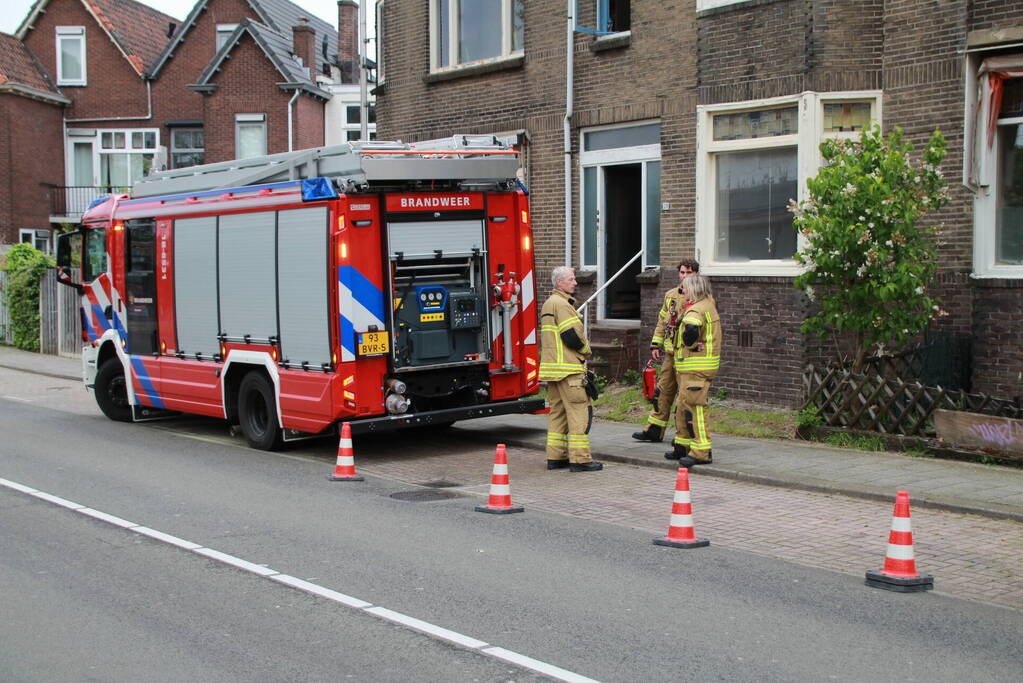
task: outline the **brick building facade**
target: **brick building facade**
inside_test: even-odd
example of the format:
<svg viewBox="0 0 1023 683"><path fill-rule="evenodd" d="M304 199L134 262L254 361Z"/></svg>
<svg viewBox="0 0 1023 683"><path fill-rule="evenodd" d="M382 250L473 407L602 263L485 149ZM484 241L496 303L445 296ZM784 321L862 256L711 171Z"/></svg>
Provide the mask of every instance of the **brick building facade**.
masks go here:
<svg viewBox="0 0 1023 683"><path fill-rule="evenodd" d="M199 0L182 22L133 0L36 0L14 36L0 35L0 188L0 246L41 237L36 245L48 248L47 234L55 225L73 223L92 199L108 192L122 191L151 170L187 166L324 145L331 88L352 82L351 54L338 58L338 33L329 23L312 16L288 0ZM342 0L339 10L343 32L357 32L353 0ZM358 42L348 34L346 50Z"/></svg>
<svg viewBox="0 0 1023 683"><path fill-rule="evenodd" d="M530 189L538 266L542 272L567 261L579 269L585 295L644 247L643 267L627 270L623 282L589 310L596 322L624 335L641 320L646 339L662 292L676 280L674 265L683 257L695 255L712 281L726 327L725 358L717 384L734 397L792 406L801 399L801 369L827 352L798 332L810 304L791 284L798 270L791 256L799 246L785 205L802 194L819 165L818 146L824 137L855 137L863 127L878 121L886 132L898 125L918 149L936 127L945 133L949 154L942 168L953 200L930 221L942 224L937 291L951 315L934 324L929 337L966 339L972 342L970 388L1008 397L1023 395L1023 347L1014 340L1023 321L1023 215L1023 160L1016 169L1016 116L1023 115L1017 84L1023 83L1023 1L969 2L962 0L683 0L581 1L572 38L572 97L569 127L571 194L566 213L563 129L568 108L565 1L561 0L511 0L509 17L457 1L383 0L378 30L382 46L382 83L377 90L381 137L417 140L463 133L518 133L524 149L524 176ZM995 116L987 117L993 100L984 65L1002 78L1005 96Z"/></svg>

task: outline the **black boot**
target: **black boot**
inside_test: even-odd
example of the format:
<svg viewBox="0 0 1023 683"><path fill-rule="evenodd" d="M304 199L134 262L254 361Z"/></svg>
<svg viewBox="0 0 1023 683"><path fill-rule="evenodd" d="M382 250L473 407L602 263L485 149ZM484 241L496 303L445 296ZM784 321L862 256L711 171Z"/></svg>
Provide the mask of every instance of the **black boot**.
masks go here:
<svg viewBox="0 0 1023 683"><path fill-rule="evenodd" d="M673 450L665 453L665 458L669 460L678 460L687 457L688 447L680 444L674 444Z"/></svg>
<svg viewBox="0 0 1023 683"><path fill-rule="evenodd" d="M643 431L636 432L632 434L632 438L638 441L649 442L658 442L662 441L663 435L663 428L656 425L651 424Z"/></svg>

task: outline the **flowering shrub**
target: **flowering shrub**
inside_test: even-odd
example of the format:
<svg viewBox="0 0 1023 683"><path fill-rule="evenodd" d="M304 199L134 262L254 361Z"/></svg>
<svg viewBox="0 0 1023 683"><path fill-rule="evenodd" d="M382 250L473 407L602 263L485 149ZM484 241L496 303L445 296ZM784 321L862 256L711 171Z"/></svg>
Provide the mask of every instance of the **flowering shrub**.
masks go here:
<svg viewBox="0 0 1023 683"><path fill-rule="evenodd" d="M852 342L852 370L859 373L868 350L900 345L923 330L934 317L944 314L939 301L926 293L936 271L936 227L917 225L924 213L943 207L948 198L939 166L946 154L944 138L938 129L931 135L916 166L910 158L912 144L904 140L898 127L885 138L878 126L863 132L859 140L827 140L820 145L824 164L815 178L808 180L809 199L798 204L793 201L789 208L806 245L795 257L806 268L793 284L819 303L819 312L803 321L801 332L824 337L833 333L839 362L850 360L840 347L839 336Z"/></svg>

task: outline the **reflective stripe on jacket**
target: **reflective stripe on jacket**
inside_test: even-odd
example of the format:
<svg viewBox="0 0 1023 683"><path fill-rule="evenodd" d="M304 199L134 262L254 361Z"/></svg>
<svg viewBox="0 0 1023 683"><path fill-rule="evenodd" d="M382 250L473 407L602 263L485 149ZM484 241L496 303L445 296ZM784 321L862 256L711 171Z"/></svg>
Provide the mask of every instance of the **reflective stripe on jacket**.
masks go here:
<svg viewBox="0 0 1023 683"><path fill-rule="evenodd" d="M574 306L575 301L567 294L559 290L555 290L542 307L540 316L541 330L541 348L539 374L539 381L558 381L570 375L586 372L585 361L589 348L582 322ZM566 347L561 337L561 332L573 328L584 346L580 351Z"/></svg>
<svg viewBox="0 0 1023 683"><path fill-rule="evenodd" d="M708 297L693 303L682 318L675 336L677 348L684 348L682 338L686 324L699 326L699 337L696 343L689 347L684 354L676 355L674 362L676 372L706 372L715 373L719 367L723 340L720 320L714 300Z"/></svg>

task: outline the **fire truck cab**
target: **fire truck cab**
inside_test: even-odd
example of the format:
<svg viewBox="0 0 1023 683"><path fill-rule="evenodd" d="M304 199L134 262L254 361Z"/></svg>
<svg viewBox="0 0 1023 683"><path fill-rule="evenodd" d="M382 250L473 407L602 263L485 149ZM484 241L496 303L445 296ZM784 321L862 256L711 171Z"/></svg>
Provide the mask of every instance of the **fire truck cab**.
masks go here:
<svg viewBox="0 0 1023 683"><path fill-rule="evenodd" d="M182 412L218 417L239 425L250 447L271 450L288 441L335 431L341 422L350 422L353 434L417 425L449 425L454 421L499 414L540 412L534 266L527 193L516 177L518 165L513 147L489 136L459 136L412 145L395 142L354 143L162 172L136 183L130 195L109 196L93 203L77 230L59 237L57 280L80 291L83 334L83 378L102 411L114 421L140 421Z"/></svg>

